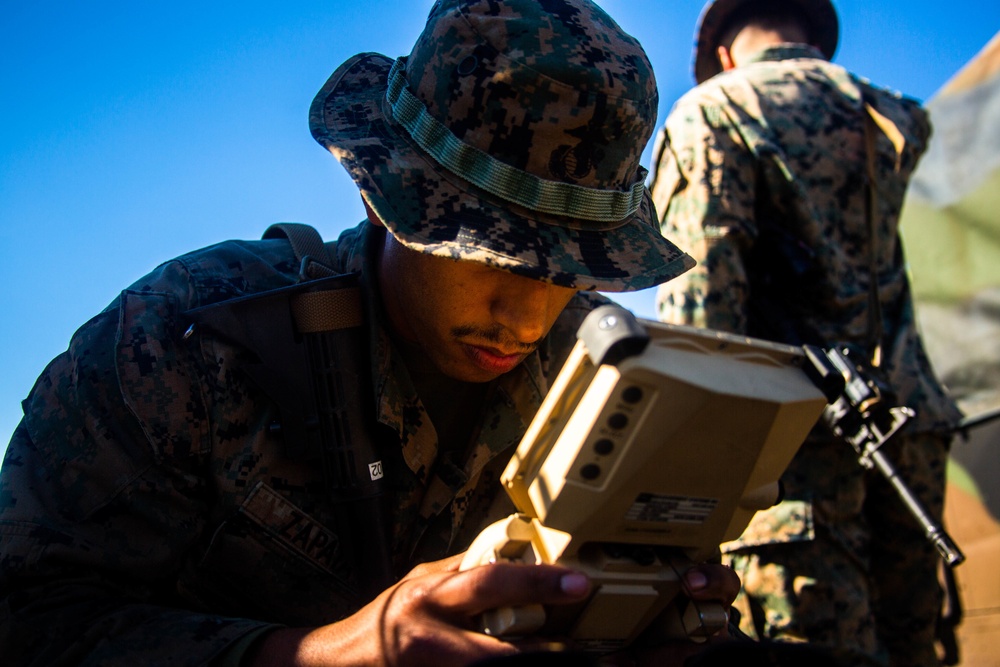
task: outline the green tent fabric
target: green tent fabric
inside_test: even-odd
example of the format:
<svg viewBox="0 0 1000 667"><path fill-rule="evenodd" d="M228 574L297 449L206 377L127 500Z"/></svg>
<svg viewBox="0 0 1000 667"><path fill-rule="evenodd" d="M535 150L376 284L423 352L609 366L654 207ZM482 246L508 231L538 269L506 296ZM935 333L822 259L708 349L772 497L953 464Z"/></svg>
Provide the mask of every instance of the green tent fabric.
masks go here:
<svg viewBox="0 0 1000 667"><path fill-rule="evenodd" d="M950 303L968 300L984 289L1000 286L1000 37L1000 32L927 103L934 129L929 147L914 176L902 216L902 232L911 272L915 297L919 300Z"/></svg>
<svg viewBox="0 0 1000 667"><path fill-rule="evenodd" d="M970 414L1000 405L1000 32L927 103L934 129L929 146L914 175L902 214L901 230L920 322L929 354L939 374Z"/></svg>

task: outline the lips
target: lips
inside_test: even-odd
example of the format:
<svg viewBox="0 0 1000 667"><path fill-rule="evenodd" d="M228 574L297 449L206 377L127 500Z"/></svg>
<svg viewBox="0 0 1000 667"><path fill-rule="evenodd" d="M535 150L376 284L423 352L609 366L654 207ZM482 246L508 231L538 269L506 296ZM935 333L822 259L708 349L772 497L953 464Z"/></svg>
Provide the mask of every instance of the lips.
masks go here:
<svg viewBox="0 0 1000 667"><path fill-rule="evenodd" d="M490 373L498 375L506 373L514 369L527 355L526 351L508 354L494 348L463 343L462 347L472 362L481 369Z"/></svg>

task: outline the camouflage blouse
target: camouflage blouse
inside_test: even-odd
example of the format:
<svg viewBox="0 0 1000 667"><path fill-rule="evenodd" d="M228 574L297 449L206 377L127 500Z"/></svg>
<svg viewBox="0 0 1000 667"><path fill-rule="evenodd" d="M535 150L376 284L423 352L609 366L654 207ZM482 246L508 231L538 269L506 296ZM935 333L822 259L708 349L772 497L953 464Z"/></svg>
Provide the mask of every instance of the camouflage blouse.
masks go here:
<svg viewBox="0 0 1000 667"><path fill-rule="evenodd" d="M24 417L10 442L0 476L0 648L5 664L205 665L264 627L329 623L351 613L361 604L321 470L313 454L300 452L275 432L276 406L246 375L247 352L226 337L188 326L182 314L191 308L295 284L300 268L286 239L225 242L167 262L129 288L74 335L67 351L50 363L23 404ZM577 326L600 298L581 293L572 301L538 351L492 386L465 456L442 473L435 430L382 324L379 302L370 282L370 226L366 221L327 246L339 272L360 272L368 315L374 409L392 447L381 453L395 504L388 531L397 577L419 561L460 552L487 523L512 511L497 478L575 340Z"/></svg>
<svg viewBox="0 0 1000 667"><path fill-rule="evenodd" d="M716 76L688 92L676 104L656 140L651 187L664 234L697 259L699 266L658 288L658 315L665 321L713 328L794 344L848 343L873 348L869 284L874 278L881 304L883 364L901 401L918 411L910 426L919 431L951 427L960 416L935 377L918 334L898 226L906 186L931 133L927 114L916 101L874 86L826 60L811 46L788 44L763 50L752 62ZM887 123L872 133L876 194L874 239L866 215L867 179L866 100ZM870 269L874 259L878 267L875 277Z"/></svg>

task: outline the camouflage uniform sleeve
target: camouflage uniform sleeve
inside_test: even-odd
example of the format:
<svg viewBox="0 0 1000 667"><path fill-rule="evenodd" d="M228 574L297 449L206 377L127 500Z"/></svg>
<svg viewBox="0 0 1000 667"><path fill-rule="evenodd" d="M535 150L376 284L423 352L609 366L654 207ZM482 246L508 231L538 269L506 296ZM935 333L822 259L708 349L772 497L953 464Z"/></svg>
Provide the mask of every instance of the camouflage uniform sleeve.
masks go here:
<svg viewBox="0 0 1000 667"><path fill-rule="evenodd" d="M699 261L694 269L660 286L657 295L658 317L664 321L736 332L745 331L745 304L748 288L742 257L755 235L753 185L755 181L753 160L737 129L731 124L725 106L683 98L671 113L657 138L651 190L660 219L662 234Z"/></svg>
<svg viewBox="0 0 1000 667"><path fill-rule="evenodd" d="M206 502L212 491L201 473L210 430L209 413L200 389L204 381L202 363L179 341L177 316L189 295L183 268L176 262L162 266L142 290L126 290L110 307L76 331L68 349L45 369L23 405L25 415L8 448L0 477L0 648L6 665L147 665L154 664L201 665L263 623L183 611L174 584L182 555L203 528ZM153 402L164 412L180 415L187 428L166 431L134 415L134 401Z"/></svg>

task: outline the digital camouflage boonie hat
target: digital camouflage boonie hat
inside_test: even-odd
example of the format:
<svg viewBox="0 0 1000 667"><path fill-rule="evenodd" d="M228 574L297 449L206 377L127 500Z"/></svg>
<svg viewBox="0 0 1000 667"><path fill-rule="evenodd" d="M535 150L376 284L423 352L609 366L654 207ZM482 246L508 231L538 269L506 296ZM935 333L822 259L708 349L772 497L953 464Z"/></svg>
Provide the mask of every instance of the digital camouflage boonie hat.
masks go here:
<svg viewBox="0 0 1000 667"><path fill-rule="evenodd" d="M711 0L703 9L695 31L694 64L693 69L696 82L700 83L723 71L716 51L733 15L745 9L751 10L755 7L770 9L786 6L796 10L809 21L810 42L819 48L826 58L832 60L839 42L839 20L831 0Z"/></svg>
<svg viewBox="0 0 1000 667"><path fill-rule="evenodd" d="M693 266L693 260L661 236L639 158L654 129L658 100L652 68L641 46L596 5L586 0L438 0L409 56L393 60L375 53L358 54L339 67L321 89L310 109L311 134L345 166L367 201L395 237L409 248L433 255L473 261L562 286L612 291L639 290L667 281Z"/></svg>

